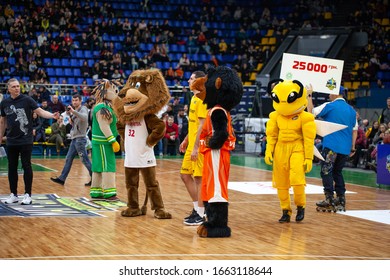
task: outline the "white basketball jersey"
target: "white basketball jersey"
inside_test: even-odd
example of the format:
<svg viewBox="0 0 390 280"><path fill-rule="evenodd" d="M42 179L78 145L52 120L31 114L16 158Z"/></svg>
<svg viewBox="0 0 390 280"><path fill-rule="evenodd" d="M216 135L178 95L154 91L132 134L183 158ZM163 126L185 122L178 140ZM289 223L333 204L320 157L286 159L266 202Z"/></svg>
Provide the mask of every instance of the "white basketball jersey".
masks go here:
<svg viewBox="0 0 390 280"><path fill-rule="evenodd" d="M147 130L147 127L144 119L138 121L133 121L126 124L125 131L125 157L124 166L132 168L143 168L147 167L156 166L156 160L153 147L149 147L146 143L146 140L149 134Z"/></svg>

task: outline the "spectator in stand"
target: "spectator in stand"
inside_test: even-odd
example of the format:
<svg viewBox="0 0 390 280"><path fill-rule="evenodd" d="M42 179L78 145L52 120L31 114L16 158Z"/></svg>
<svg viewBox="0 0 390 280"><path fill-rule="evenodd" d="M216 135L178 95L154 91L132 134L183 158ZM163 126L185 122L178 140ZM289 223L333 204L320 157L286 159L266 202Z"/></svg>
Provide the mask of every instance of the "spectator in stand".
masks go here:
<svg viewBox="0 0 390 280"><path fill-rule="evenodd" d="M86 60L84 60L82 65L80 69L81 75L85 78L89 78L91 75L91 70L88 64L88 61Z"/></svg>
<svg viewBox="0 0 390 280"><path fill-rule="evenodd" d="M197 39L197 41L198 45L203 46L207 40L207 39L204 33L203 32L199 32Z"/></svg>
<svg viewBox="0 0 390 280"><path fill-rule="evenodd" d="M369 145L373 144L373 139L376 134L378 131L379 127L379 123L378 121L374 121L371 127L368 128L366 132L366 136L368 144Z"/></svg>
<svg viewBox="0 0 390 280"><path fill-rule="evenodd" d="M53 40L50 46L50 55L52 58L56 58L59 57L60 53L59 46L57 42L58 41Z"/></svg>
<svg viewBox="0 0 390 280"><path fill-rule="evenodd" d="M183 71L186 71L190 65L190 60L187 55L186 53L183 53L179 60L178 64L177 64L176 68L182 67Z"/></svg>
<svg viewBox="0 0 390 280"><path fill-rule="evenodd" d="M197 43L193 38L192 36L189 36L187 42L187 46L188 52L190 55L193 54L197 54L199 51L199 47Z"/></svg>
<svg viewBox="0 0 390 280"><path fill-rule="evenodd" d="M171 80L175 79L176 75L175 71L173 69L171 65L165 72L165 79L170 81Z"/></svg>
<svg viewBox="0 0 390 280"><path fill-rule="evenodd" d="M180 79L181 81L184 75L184 72L181 66L179 66L175 71L175 76L178 82L180 82Z"/></svg>
<svg viewBox="0 0 390 280"><path fill-rule="evenodd" d="M383 123L382 122L379 126L379 130L378 131L375 135L373 139L373 144L376 145L383 141L384 137L384 134L387 129L387 125Z"/></svg>
<svg viewBox="0 0 390 280"><path fill-rule="evenodd" d="M48 101L46 99L42 99L41 105L40 108L46 111L51 112L51 108L48 105ZM49 127L50 127L52 123L52 119L44 119L42 125L45 130Z"/></svg>
<svg viewBox="0 0 390 280"><path fill-rule="evenodd" d="M167 155L176 156L180 144L179 141L179 131L178 126L174 121L174 116L168 116L168 118L166 124L166 130L165 135L163 139L164 155Z"/></svg>
<svg viewBox="0 0 390 280"><path fill-rule="evenodd" d="M43 128L43 118L37 115L37 113L33 112L32 118L33 128L32 133L34 142L45 142L46 140L45 132Z"/></svg>
<svg viewBox="0 0 390 280"><path fill-rule="evenodd" d="M41 85L39 88L38 92L40 95L40 97L43 103L43 100L50 100L51 93L45 86Z"/></svg>
<svg viewBox="0 0 390 280"><path fill-rule="evenodd" d="M250 82L250 69L248 67L247 63L243 63L243 64L240 70L241 74L241 78L243 83L248 82Z"/></svg>
<svg viewBox="0 0 390 280"><path fill-rule="evenodd" d="M39 49L42 45L44 41L47 41L47 37L45 36L44 32L41 32L39 36L37 36L37 41Z"/></svg>
<svg viewBox="0 0 390 280"><path fill-rule="evenodd" d="M94 80L98 80L102 78L102 70L101 70L99 62L95 62L93 66L91 72L93 81Z"/></svg>
<svg viewBox="0 0 390 280"><path fill-rule="evenodd" d="M176 115L174 117L174 124L175 122L178 126L179 132L179 139L180 143L182 142L188 133L188 116L185 114L184 107L182 104L178 109L178 111Z"/></svg>
<svg viewBox="0 0 390 280"><path fill-rule="evenodd" d="M352 167L356 168L358 166L359 162L360 159L363 153L362 150L367 148L367 139L365 134L362 128L360 127L358 127L357 133L357 137L355 143L355 147L356 151L354 155L353 155L351 159L352 161Z"/></svg>
<svg viewBox="0 0 390 280"><path fill-rule="evenodd" d="M3 76L7 76L10 75L11 68L11 64L8 61L8 57L6 56L3 57L3 61L4 62L0 63L0 67L1 73Z"/></svg>
<svg viewBox="0 0 390 280"><path fill-rule="evenodd" d="M134 71L138 69L139 67L139 59L133 51L130 56L130 63L132 71Z"/></svg>
<svg viewBox="0 0 390 280"><path fill-rule="evenodd" d="M219 47L219 53L222 54L226 54L227 50L228 50L228 46L224 39L222 37L218 45Z"/></svg>
<svg viewBox="0 0 390 280"><path fill-rule="evenodd" d="M47 141L47 142L56 144L56 148L57 154L58 156L60 153L61 147L65 146L64 141L65 143L66 137L66 127L63 120L63 116L60 116L51 126L51 133Z"/></svg>
<svg viewBox="0 0 390 280"><path fill-rule="evenodd" d="M386 103L387 101L387 106L383 109L380 116L379 121L382 124L388 124L390 121L390 97L388 97Z"/></svg>
<svg viewBox="0 0 390 280"><path fill-rule="evenodd" d="M63 103L59 100L59 96L57 95L52 95L51 98L51 100L48 105L51 111L51 112L56 113L54 112L59 112L59 114L61 114L65 111L65 107Z"/></svg>
<svg viewBox="0 0 390 280"><path fill-rule="evenodd" d="M85 32L83 32L80 37L76 37L76 41L78 41L78 43L79 49L84 50L89 50L90 48L90 41L87 36L87 33Z"/></svg>

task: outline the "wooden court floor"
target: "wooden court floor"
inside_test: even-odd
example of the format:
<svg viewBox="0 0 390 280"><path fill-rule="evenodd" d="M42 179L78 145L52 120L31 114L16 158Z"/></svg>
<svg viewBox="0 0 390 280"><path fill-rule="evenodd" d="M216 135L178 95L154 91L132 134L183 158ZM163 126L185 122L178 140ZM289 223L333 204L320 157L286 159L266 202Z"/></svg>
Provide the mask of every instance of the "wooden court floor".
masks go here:
<svg viewBox="0 0 390 280"><path fill-rule="evenodd" d="M317 212L315 208L315 202L324 198L321 193L307 194L306 218L302 223L278 224L281 212L276 194L252 194L237 190L230 190L229 225L232 230L232 237L223 239L206 239L196 236L196 227L185 226L181 221L193 207L179 174L181 158L158 158L157 174L166 208L174 217L170 220L159 220L154 218L150 207L146 216L127 218L121 217L120 211L105 212L104 217L0 217L0 260L12 259L37 260L113 260L134 259L157 260L161 259L172 260L337 260L390 260L390 225L347 215ZM89 197L89 188L83 185L90 180L88 174L79 159L75 159L71 172L64 186L52 183L49 177L59 175L64 163L64 158L33 158L33 163L55 171L34 171L33 194L45 194L54 193L62 197ZM352 172L347 188L353 194L347 194L347 211L364 210L386 210L390 216L390 190L366 186L372 184L373 173L367 172ZM262 159L252 156L234 155L232 159L230 182L263 182L271 180L271 172ZM117 158L117 178L118 196L126 202L123 158ZM308 175L307 182L316 185L321 185L318 168L314 168ZM4 174L0 178L0 194L9 195L8 180ZM23 193L22 174L19 178L19 193ZM141 181L140 192L140 200L144 199L144 187Z"/></svg>

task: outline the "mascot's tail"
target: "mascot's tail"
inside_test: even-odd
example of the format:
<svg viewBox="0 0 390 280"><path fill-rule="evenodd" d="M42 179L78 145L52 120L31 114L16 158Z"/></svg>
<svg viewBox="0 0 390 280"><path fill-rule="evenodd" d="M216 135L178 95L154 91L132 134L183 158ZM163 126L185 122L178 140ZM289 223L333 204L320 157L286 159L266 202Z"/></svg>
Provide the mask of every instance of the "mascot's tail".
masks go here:
<svg viewBox="0 0 390 280"><path fill-rule="evenodd" d="M148 195L147 191L145 194L145 198L143 206L141 208L142 215L146 215L147 209Z"/></svg>

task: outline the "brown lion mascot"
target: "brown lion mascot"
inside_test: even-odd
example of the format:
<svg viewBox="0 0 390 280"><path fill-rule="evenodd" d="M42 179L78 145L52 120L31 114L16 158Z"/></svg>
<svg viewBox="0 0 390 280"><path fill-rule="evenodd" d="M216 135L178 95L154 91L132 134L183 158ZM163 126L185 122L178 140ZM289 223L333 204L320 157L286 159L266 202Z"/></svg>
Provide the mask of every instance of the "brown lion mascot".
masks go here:
<svg viewBox="0 0 390 280"><path fill-rule="evenodd" d="M172 218L171 214L164 209L164 205L158 182L156 178L156 160L153 148L163 137L165 133L165 123L160 119L156 115L168 102L171 97L165 81L160 71L156 69L150 70L138 70L133 72L129 77L125 85L119 93L118 97L113 102L113 107L118 119L118 130L124 142L125 158L124 162L126 186L128 198L127 209L122 211L121 215L127 217L134 217L146 214L146 206L148 197L151 202L151 209L154 210L154 217L160 219L168 219ZM139 184L139 173L141 172L146 188L146 198L141 210L139 206L139 196L138 192Z"/></svg>

